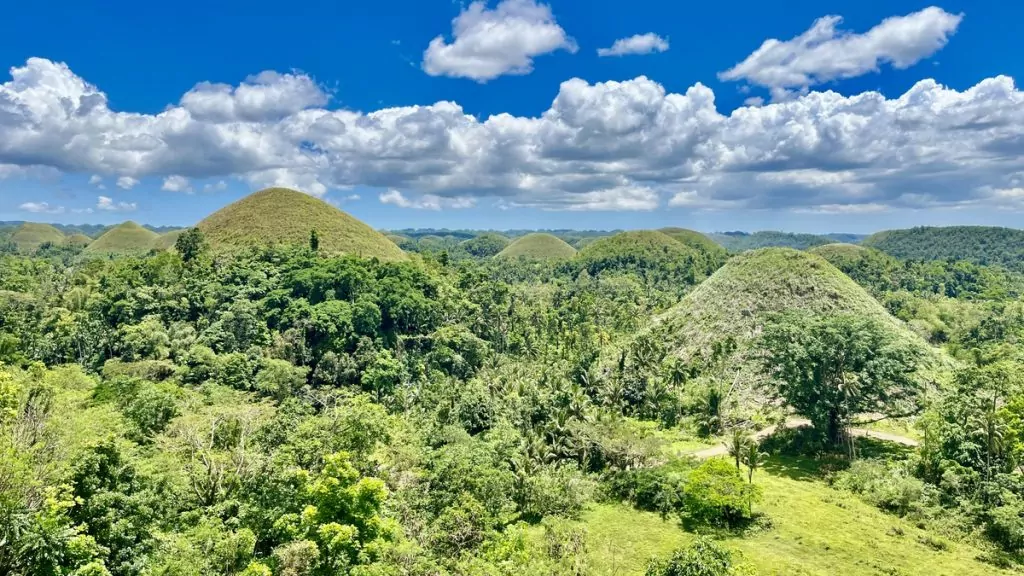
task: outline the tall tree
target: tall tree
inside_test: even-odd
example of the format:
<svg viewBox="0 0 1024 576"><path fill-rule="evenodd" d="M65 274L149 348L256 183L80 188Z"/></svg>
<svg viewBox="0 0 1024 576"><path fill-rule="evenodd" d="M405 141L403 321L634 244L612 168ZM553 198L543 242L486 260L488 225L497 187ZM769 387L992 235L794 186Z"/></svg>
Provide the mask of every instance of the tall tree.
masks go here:
<svg viewBox="0 0 1024 576"><path fill-rule="evenodd" d="M893 415L915 406L922 387L914 374L920 358L918 350L898 340L884 326L875 320L848 315L817 317L805 314L785 314L775 318L766 327L762 338L764 371L770 376L769 390L804 416L834 445L839 444L852 416L860 413L877 412Z"/></svg>

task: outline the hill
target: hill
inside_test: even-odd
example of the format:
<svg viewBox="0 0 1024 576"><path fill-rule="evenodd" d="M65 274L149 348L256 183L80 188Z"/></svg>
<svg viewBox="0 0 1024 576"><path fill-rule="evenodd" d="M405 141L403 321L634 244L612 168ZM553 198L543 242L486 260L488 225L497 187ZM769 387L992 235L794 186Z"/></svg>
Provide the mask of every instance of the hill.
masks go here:
<svg viewBox="0 0 1024 576"><path fill-rule="evenodd" d="M209 216L197 225L214 251L229 251L270 244L308 245L312 230L316 230L320 240L320 251L331 254L350 254L365 257L377 257L383 260L402 260L407 257L396 245L381 233L348 214L319 199L294 190L283 188L269 188L255 193L232 204Z"/></svg>
<svg viewBox="0 0 1024 576"><path fill-rule="evenodd" d="M62 244L65 238L63 233L53 226L47 224L31 223L24 223L17 228L13 233L10 238L21 252L33 252L43 244L48 242L56 244Z"/></svg>
<svg viewBox="0 0 1024 576"><path fill-rule="evenodd" d="M484 233L476 237L462 242L459 244L466 252L473 256L481 258L490 257L499 253L507 247L511 242L507 237L496 233Z"/></svg>
<svg viewBox="0 0 1024 576"><path fill-rule="evenodd" d="M72 246L85 247L92 243L93 239L85 235L80 233L76 233L69 236L65 237L64 242L65 245Z"/></svg>
<svg viewBox="0 0 1024 576"><path fill-rule="evenodd" d="M566 260L575 256L577 251L570 245L556 236L545 233L531 233L516 239L495 256L501 258L521 258L543 260Z"/></svg>
<svg viewBox="0 0 1024 576"><path fill-rule="evenodd" d="M907 229L885 231L874 234L863 240L863 245L875 248L900 259L929 260L964 260L983 265L1000 265L1018 272L1024 272L1024 230L1008 228L983 226L953 226L949 227L919 227Z"/></svg>
<svg viewBox="0 0 1024 576"><path fill-rule="evenodd" d="M159 237L157 233L145 228L134 222L129 221L114 227L92 242L85 248L84 253L98 255L141 254L147 252L153 248L154 244Z"/></svg>
<svg viewBox="0 0 1024 576"><path fill-rule="evenodd" d="M687 360L700 356L708 358L725 343L736 345L724 347L729 351L718 365L728 381L742 382L748 393L760 376L753 346L764 324L774 313L797 310L823 315L845 313L875 319L887 327L895 337L933 354L925 342L900 321L892 317L881 304L860 286L820 256L785 248L766 248L737 255L659 318L653 330L655 339L666 343L669 351Z"/></svg>
<svg viewBox="0 0 1024 576"><path fill-rule="evenodd" d="M624 231L609 237L598 238L580 251L578 257L592 275L608 268L641 270L676 267L680 265L692 265L697 259L697 251L662 232L649 230Z"/></svg>
<svg viewBox="0 0 1024 576"><path fill-rule="evenodd" d="M165 233L159 236L155 241L152 248L159 250L171 250L175 247L177 240L182 234L189 229L185 228Z"/></svg>
<svg viewBox="0 0 1024 576"><path fill-rule="evenodd" d="M659 231L686 245L702 254L706 273L710 274L724 263L728 257L728 251L721 245L702 233L687 229L672 227L659 229Z"/></svg>
<svg viewBox="0 0 1024 576"><path fill-rule="evenodd" d="M735 253L767 247L787 247L802 250L818 245L830 244L836 241L829 237L818 235L780 232L776 231L761 231L753 233L735 232L715 233L708 235L728 250Z"/></svg>

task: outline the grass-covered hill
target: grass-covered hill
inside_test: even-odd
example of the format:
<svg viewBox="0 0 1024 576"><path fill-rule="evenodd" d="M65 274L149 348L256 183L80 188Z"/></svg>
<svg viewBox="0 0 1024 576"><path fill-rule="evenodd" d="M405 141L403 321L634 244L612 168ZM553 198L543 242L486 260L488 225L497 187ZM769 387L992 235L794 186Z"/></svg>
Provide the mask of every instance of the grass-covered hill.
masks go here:
<svg viewBox="0 0 1024 576"><path fill-rule="evenodd" d="M385 260L404 260L406 256L401 249L385 236L359 220L321 200L294 190L283 188L270 188L255 193L220 210L197 224L214 251L230 251L255 246L275 244L290 245L308 245L312 231L316 230L320 241L320 251L329 254L348 254L366 257L375 257Z"/></svg>
<svg viewBox="0 0 1024 576"><path fill-rule="evenodd" d="M728 251L722 246L703 233L687 229L672 227L659 229L659 231L686 245L702 254L706 273L709 274L721 266L728 258Z"/></svg>
<svg viewBox="0 0 1024 576"><path fill-rule="evenodd" d="M1024 272L1024 230L1000 227L978 226L953 226L949 227L918 227L907 229L885 231L874 234L863 240L863 245L877 249L901 259L930 260L964 260L979 264L1000 265L1018 272Z"/></svg>
<svg viewBox="0 0 1024 576"><path fill-rule="evenodd" d="M66 237L63 241L64 245L76 247L85 247L92 243L93 239L81 233L77 233Z"/></svg>
<svg viewBox="0 0 1024 576"><path fill-rule="evenodd" d="M666 271L681 267L691 267L699 260L700 256L697 251L663 232L650 230L625 231L611 236L600 238L590 243L578 253L578 258L592 275L608 269L625 269L643 271L656 269Z"/></svg>
<svg viewBox="0 0 1024 576"><path fill-rule="evenodd" d="M556 236L545 233L533 233L520 237L511 243L495 256L501 258L522 258L536 260L566 260L572 258L576 255L576 249Z"/></svg>
<svg viewBox="0 0 1024 576"><path fill-rule="evenodd" d="M481 258L493 256L499 253L503 250L511 243L510 239L500 234L487 232L471 239L463 241L460 245L466 252L473 256Z"/></svg>
<svg viewBox="0 0 1024 576"><path fill-rule="evenodd" d="M152 248L159 250L170 250L174 248L179 237L189 229L185 228L176 230L162 234L155 241Z"/></svg>
<svg viewBox="0 0 1024 576"><path fill-rule="evenodd" d="M687 360L712 357L715 349L724 346L730 351L720 364L728 380L741 382L744 388L757 381L758 368L754 345L764 326L774 314L794 310L823 315L843 313L875 319L888 328L894 337L917 347L930 357L933 353L926 343L903 323L890 315L883 306L864 289L820 256L786 248L767 248L748 252L732 258L720 269L683 298L680 303L661 316L655 328L657 339L666 342L670 351Z"/></svg>
<svg viewBox="0 0 1024 576"><path fill-rule="evenodd" d="M94 255L109 255L140 254L145 253L152 249L160 235L134 222L129 221L110 229L101 236L92 242L85 248L84 253Z"/></svg>
<svg viewBox="0 0 1024 576"><path fill-rule="evenodd" d="M26 252L31 252L35 250L45 243L62 244L65 238L64 234L59 230L53 226L47 224L33 223L24 223L17 228L10 237L10 240L15 243L19 251Z"/></svg>
<svg viewBox="0 0 1024 576"><path fill-rule="evenodd" d="M713 233L708 236L731 252L739 252L768 247L786 247L798 249L806 249L814 246L827 244L835 242L832 238L820 235L780 232L776 231L761 231L753 233L737 232Z"/></svg>

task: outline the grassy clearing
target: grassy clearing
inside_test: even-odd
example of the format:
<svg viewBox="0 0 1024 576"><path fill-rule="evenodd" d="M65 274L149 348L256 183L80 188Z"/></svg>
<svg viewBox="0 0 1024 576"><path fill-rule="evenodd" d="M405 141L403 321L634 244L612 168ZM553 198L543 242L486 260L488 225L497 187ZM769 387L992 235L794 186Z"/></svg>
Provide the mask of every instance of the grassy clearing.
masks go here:
<svg viewBox="0 0 1024 576"><path fill-rule="evenodd" d="M576 255L576 249L556 236L544 233L530 233L515 240L495 256L499 258L522 258L538 260L564 260L569 259Z"/></svg>
<svg viewBox="0 0 1024 576"><path fill-rule="evenodd" d="M952 541L918 528L909 522L876 509L852 495L829 487L816 474L814 468L798 460L774 458L766 469L755 476L755 481L764 489L764 499L755 509L766 514L773 521L773 528L744 536L728 536L724 541L757 570L758 576L871 576L888 575L911 576L945 576L1011 574L975 559L983 552L969 543ZM693 537L674 519L663 520L657 514L638 511L626 505L604 504L593 507L581 519L588 531L591 572L598 575L640 575L651 555L666 556Z"/></svg>
<svg viewBox="0 0 1024 576"><path fill-rule="evenodd" d="M368 258L377 257L383 260L403 260L407 257L401 249L385 236L359 220L321 200L297 191L283 188L270 188L255 193L232 204L207 217L197 225L215 251L230 251L269 244L308 245L312 231L316 230L320 240L320 251L329 254L349 254Z"/></svg>

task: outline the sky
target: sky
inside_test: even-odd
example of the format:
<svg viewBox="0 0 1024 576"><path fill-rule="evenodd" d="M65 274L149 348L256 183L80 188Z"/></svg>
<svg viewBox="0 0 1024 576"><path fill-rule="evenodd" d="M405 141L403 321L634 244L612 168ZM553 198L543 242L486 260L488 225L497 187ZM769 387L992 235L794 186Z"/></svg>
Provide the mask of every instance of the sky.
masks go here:
<svg viewBox="0 0 1024 576"><path fill-rule="evenodd" d="M868 232L919 225L988 224L1020 227L1024 219L1024 93L1016 84L1024 72L1024 36L1019 35L1024 3L999 0L924 2L898 0L754 2L563 0L269 2L265 0L157 3L111 0L102 3L38 0L6 4L0 11L5 32L0 50L0 171L0 220L109 224L129 219L154 225L191 225L223 206L266 186L288 186L319 197L379 228L622 229L682 226L706 231L775 229L802 232Z"/></svg>

